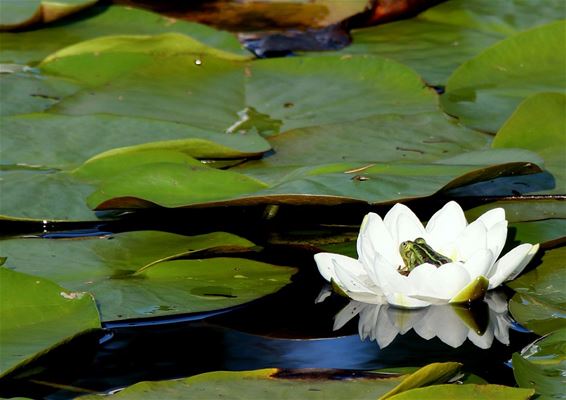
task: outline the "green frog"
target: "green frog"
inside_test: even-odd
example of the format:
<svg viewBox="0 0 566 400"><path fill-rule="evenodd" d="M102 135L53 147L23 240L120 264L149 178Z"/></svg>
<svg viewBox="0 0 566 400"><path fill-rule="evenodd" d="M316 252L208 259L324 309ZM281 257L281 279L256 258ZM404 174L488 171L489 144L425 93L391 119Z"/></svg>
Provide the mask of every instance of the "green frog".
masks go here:
<svg viewBox="0 0 566 400"><path fill-rule="evenodd" d="M415 267L424 263L428 263L438 267L444 264L452 262L450 258L443 255L433 250L426 242L423 238L418 238L413 241L405 241L401 243L399 248L400 254L404 262L404 266L399 267L399 272L403 275L408 275Z"/></svg>

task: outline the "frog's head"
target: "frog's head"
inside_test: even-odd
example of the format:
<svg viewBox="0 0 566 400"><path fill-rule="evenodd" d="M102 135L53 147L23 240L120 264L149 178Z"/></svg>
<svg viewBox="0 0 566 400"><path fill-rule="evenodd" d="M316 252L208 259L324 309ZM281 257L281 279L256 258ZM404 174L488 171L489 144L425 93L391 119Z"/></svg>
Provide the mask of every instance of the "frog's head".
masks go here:
<svg viewBox="0 0 566 400"><path fill-rule="evenodd" d="M413 241L405 241L400 244L399 251L404 264L404 265L400 270L401 273L408 273L417 266L422 264L427 263L437 266L437 267L443 264L451 262L451 259L433 250L426 242L423 238L418 238Z"/></svg>

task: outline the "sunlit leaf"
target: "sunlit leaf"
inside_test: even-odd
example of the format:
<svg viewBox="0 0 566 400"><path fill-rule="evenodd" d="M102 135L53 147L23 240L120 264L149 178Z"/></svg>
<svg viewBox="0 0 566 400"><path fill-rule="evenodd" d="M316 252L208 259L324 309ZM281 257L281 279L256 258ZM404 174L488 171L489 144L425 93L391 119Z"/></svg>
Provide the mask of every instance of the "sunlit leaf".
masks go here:
<svg viewBox="0 0 566 400"><path fill-rule="evenodd" d="M219 232L211 234L189 237L162 232L143 231L119 234L109 237L78 240L46 239L16 239L0 241L0 248L8 257L7 266L16 270L48 278L74 290L84 290L93 293L100 307L103 321L150 317L215 310L241 304L276 291L288 283L295 269L238 258L213 258L170 261L171 259L189 255L200 250L220 248L249 249L253 243L233 235Z"/></svg>
<svg viewBox="0 0 566 400"><path fill-rule="evenodd" d="M472 1L462 0L451 0L432 7L413 18L368 28L352 30L353 43L340 52L352 54L374 54L384 56L408 65L421 74L428 83L436 85L444 84L450 75L457 67L483 50L508 36L538 25L566 17L562 0L546 1L543 8L537 0L521 0L503 1L479 0Z"/></svg>
<svg viewBox="0 0 566 400"><path fill-rule="evenodd" d="M566 26L566 21L558 21L529 30L510 37L485 50L474 58L464 63L456 69L447 82L446 92L441 98L441 104L446 112L459 118L465 125L487 131L496 132L524 98L531 94L539 92L558 92L566 89L566 77L563 72L566 68L566 49L563 43Z"/></svg>
<svg viewBox="0 0 566 400"><path fill-rule="evenodd" d="M514 376L520 387L532 388L543 398L550 398L554 399L563 397L564 391L564 373L566 370L566 329L561 329L550 334L536 341L528 346L520 353L514 353L512 359Z"/></svg>
<svg viewBox="0 0 566 400"><path fill-rule="evenodd" d="M0 267L0 312L2 319L0 326L0 376L4 375L16 368L29 362L62 342L66 341L79 334L92 329L100 328L100 322L97 309L93 298L89 294L81 292L71 292L46 279L21 273L4 267Z"/></svg>
<svg viewBox="0 0 566 400"><path fill-rule="evenodd" d="M564 153L566 142L565 128L566 124L566 95L561 93L538 93L530 96L523 101L498 132L492 144L493 148L524 148L538 153L545 160L545 166L553 175L555 179L555 186L553 193L566 193L566 173Z"/></svg>
<svg viewBox="0 0 566 400"><path fill-rule="evenodd" d="M92 7L81 14L82 18L74 20L68 20L63 23L44 26L40 29L14 33L0 33L0 40L2 44L2 51L0 55L0 61L21 64L36 64L48 55L64 47L86 40L102 36L124 34L146 35L173 32L184 34L210 46L237 54L243 55L247 54L233 34L216 30L207 26L166 17L153 13L130 7L104 5ZM16 0L11 2L20 6L33 4L31 1L24 1ZM2 5L9 3L3 0ZM3 17L8 14L1 13Z"/></svg>
<svg viewBox="0 0 566 400"><path fill-rule="evenodd" d="M429 400L448 399L483 400L528 400L534 395L534 391L529 389L522 389L499 385L478 385L474 384L454 385L448 385L436 385L423 388L414 389L394 396L389 399L394 400Z"/></svg>
<svg viewBox="0 0 566 400"><path fill-rule="evenodd" d="M566 283L566 271L564 267L564 257L566 257L566 247L562 247L546 251L543 255L542 262L531 271L507 284L517 292L510 303L510 311L515 319L524 326L540 334L544 334L558 328L566 326L566 294L564 290Z"/></svg>

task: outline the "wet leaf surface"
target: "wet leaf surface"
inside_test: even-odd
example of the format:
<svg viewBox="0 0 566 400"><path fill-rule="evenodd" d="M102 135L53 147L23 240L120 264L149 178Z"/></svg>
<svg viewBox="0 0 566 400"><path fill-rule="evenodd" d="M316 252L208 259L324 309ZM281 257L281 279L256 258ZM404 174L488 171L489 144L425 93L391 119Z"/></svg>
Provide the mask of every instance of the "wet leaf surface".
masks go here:
<svg viewBox="0 0 566 400"><path fill-rule="evenodd" d="M564 269L564 258L566 254L566 247L561 247L554 249L548 250L543 254L541 263L529 272L507 284L517 292L510 303L510 310L514 318L525 327L534 331L539 334L545 334L562 327L566 326L566 294L564 290L566 283L566 273Z"/></svg>
<svg viewBox="0 0 566 400"><path fill-rule="evenodd" d="M143 231L125 233L103 238L85 238L81 240L46 239L13 239L0 242L1 251L8 256L7 266L18 271L35 274L50 279L74 290L89 291L95 296L100 307L102 319L106 321L150 317L215 310L241 304L276 291L288 283L295 269L245 259L215 257L204 259L168 261L199 250L211 249L219 247L250 248L254 244L239 237L221 232L191 237L160 232Z"/></svg>
<svg viewBox="0 0 566 400"><path fill-rule="evenodd" d="M514 353L512 358L514 375L520 387L533 388L541 398L548 398L555 399L563 397L564 377L564 372L566 369L566 353L565 349L566 337L566 329L560 329L536 341L527 347L520 353Z"/></svg>
<svg viewBox="0 0 566 400"><path fill-rule="evenodd" d="M563 91L566 86L566 79L563 72L566 67L566 57L562 39L566 28L566 21L557 21L519 33L496 44L459 66L448 79L445 93L441 98L441 105L447 113L458 117L465 125L488 132L497 132L523 99L532 94L539 92Z"/></svg>
<svg viewBox="0 0 566 400"><path fill-rule="evenodd" d="M40 355L75 336L92 329L100 328L100 322L97 309L93 297L87 293L70 291L49 280L12 270L8 268L0 266L0 312L2 316L2 322L0 326L0 376L4 376L17 367L28 363ZM6 254L2 246L2 254Z"/></svg>
<svg viewBox="0 0 566 400"><path fill-rule="evenodd" d="M466 384L464 385L437 385L424 388L414 389L391 397L391 400L434 400L444 398L456 398L474 400L504 400L508 399L517 400L528 400L534 395L534 390L514 388L498 385L486 385Z"/></svg>

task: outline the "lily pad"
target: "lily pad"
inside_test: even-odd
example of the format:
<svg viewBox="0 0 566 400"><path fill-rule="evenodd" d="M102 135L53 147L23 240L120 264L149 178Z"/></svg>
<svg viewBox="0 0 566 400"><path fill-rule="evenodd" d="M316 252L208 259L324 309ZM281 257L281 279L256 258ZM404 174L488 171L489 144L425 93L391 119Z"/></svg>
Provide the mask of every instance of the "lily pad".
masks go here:
<svg viewBox="0 0 566 400"><path fill-rule="evenodd" d="M563 72L566 68L566 51L563 43L566 27L566 21L558 21L528 30L508 38L487 49L472 59L459 66L447 81L446 92L441 98L441 104L447 113L458 117L465 125L488 132L496 132L524 98L531 94L539 92L558 92L566 89L566 77Z"/></svg>
<svg viewBox="0 0 566 400"><path fill-rule="evenodd" d="M2 30L31 24L41 18L41 0L35 0L24 1L18 0L5 0L0 3L0 28Z"/></svg>
<svg viewBox="0 0 566 400"><path fill-rule="evenodd" d="M100 328L100 321L94 299L87 293L69 291L46 279L14 271L5 267L0 267L0 312L2 319L0 326L0 376L3 376L18 367L28 363L61 343L89 330Z"/></svg>
<svg viewBox="0 0 566 400"><path fill-rule="evenodd" d="M566 143L565 127L566 123L566 95L561 93L537 93L526 98L519 106L498 132L492 144L493 148L524 148L538 153L545 161L545 166L555 177L556 186L552 192L557 193L566 193L566 172L564 154Z"/></svg>
<svg viewBox="0 0 566 400"><path fill-rule="evenodd" d="M101 153L117 148L137 146L134 150L181 148L187 155L201 159L214 159L256 157L270 149L269 143L254 132L248 132L244 134L224 134L215 131L195 128L190 125L142 118L134 118L106 115L69 116L37 113L2 118L0 122L2 126L2 146L0 150L0 159L3 164L23 164L62 169L75 168L87 160Z"/></svg>
<svg viewBox="0 0 566 400"><path fill-rule="evenodd" d="M0 56L0 62L7 62L19 64L36 64L50 54L64 47L86 40L101 36L125 34L132 34L143 35L176 32L189 36L203 43L213 47L241 55L252 56L244 50L234 35L229 33L216 30L207 26L162 16L158 14L130 7L113 6L95 6L81 13L81 18L47 25L41 29L15 33L4 32L0 33L0 40L2 44L2 52ZM30 5L31 1L20 1L16 0L10 2Z"/></svg>
<svg viewBox="0 0 566 400"><path fill-rule="evenodd" d="M543 398L562 398L564 393L564 371L566 371L566 329L561 329L550 334L536 341L528 346L519 353L514 353L512 359L514 376L520 387L532 388Z"/></svg>
<svg viewBox="0 0 566 400"><path fill-rule="evenodd" d="M215 257L206 259L170 260L191 254L199 250L221 248L245 249L254 246L251 242L233 235L221 232L191 237L152 231L143 231L119 234L109 237L78 240L44 239L13 239L0 242L2 253L8 256L7 266L16 270L31 273L51 279L75 290L87 290L95 296L99 304L103 321L150 317L215 310L245 303L276 291L288 283L291 275L297 270L244 259Z"/></svg>
<svg viewBox="0 0 566 400"><path fill-rule="evenodd" d="M416 71L430 84L437 85L444 84L450 75L458 66L500 40L529 28L566 17L562 0L546 1L543 8L537 0L524 1L520 0L504 1L476 0L472 2L464 0L452 0L430 8L417 16L410 19L352 31L352 44L341 52L351 54L375 54L390 58L412 67Z"/></svg>
<svg viewBox="0 0 566 400"><path fill-rule="evenodd" d="M453 385L444 384L415 389L405 392L399 394L390 398L392 400L426 400L449 399L457 398L461 399L480 400L529 400L534 394L534 390L530 389L522 389L499 385L479 385L475 384Z"/></svg>
<svg viewBox="0 0 566 400"><path fill-rule="evenodd" d="M510 303L510 312L517 321L526 327L540 334L544 334L556 329L566 326L566 295L563 289L566 284L566 273L564 269L564 257L566 257L566 247L561 247L556 249L548 250L543 255L541 264L531 271L507 284L517 292Z"/></svg>

